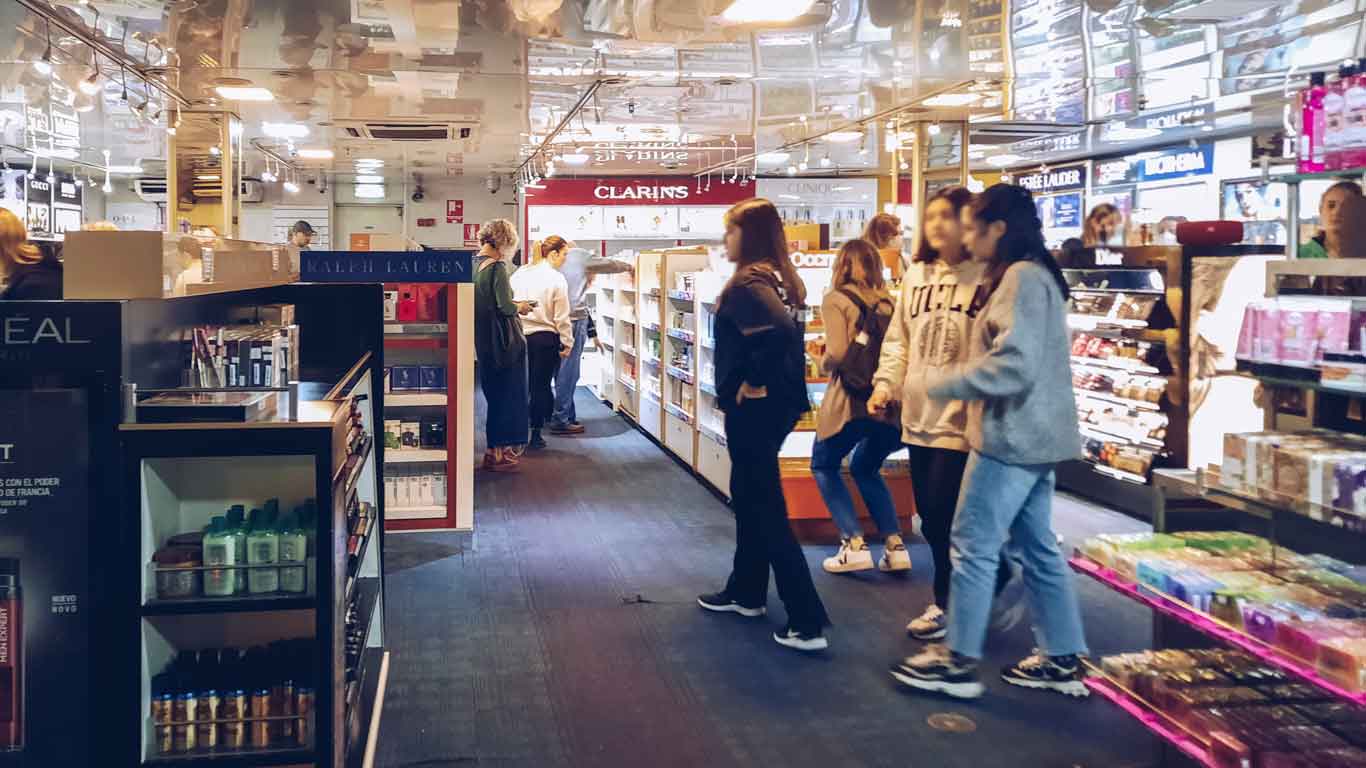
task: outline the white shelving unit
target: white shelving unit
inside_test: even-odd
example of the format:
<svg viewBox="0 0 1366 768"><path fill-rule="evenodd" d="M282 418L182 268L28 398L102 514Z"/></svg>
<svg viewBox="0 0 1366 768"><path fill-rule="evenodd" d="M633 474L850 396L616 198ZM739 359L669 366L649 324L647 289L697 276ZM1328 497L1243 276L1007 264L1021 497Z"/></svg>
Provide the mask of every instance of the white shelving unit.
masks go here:
<svg viewBox="0 0 1366 768"><path fill-rule="evenodd" d="M447 451L443 449L391 449L385 452L385 464L436 463L445 463L447 459Z"/></svg>
<svg viewBox="0 0 1366 768"><path fill-rule="evenodd" d="M723 415L715 403L715 355L714 324L715 303L724 284L724 276L713 272L699 272L692 277L696 312L697 394L695 410L697 435L695 470L713 486L728 495L731 465L725 439Z"/></svg>

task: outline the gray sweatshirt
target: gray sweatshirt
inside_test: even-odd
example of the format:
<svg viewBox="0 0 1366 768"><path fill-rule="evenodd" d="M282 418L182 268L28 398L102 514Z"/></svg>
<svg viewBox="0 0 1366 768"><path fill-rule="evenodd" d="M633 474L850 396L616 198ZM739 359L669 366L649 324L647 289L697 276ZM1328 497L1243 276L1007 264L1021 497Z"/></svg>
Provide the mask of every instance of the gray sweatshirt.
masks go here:
<svg viewBox="0 0 1366 768"><path fill-rule="evenodd" d="M579 319L587 317L586 292L592 276L598 274L607 274L631 271L632 266L625 262L596 256L586 249L576 247L569 250L564 261L559 270L566 280L569 298L571 319Z"/></svg>
<svg viewBox="0 0 1366 768"><path fill-rule="evenodd" d="M1004 463L1023 465L1051 464L1081 456L1075 400L1072 388L1070 362L1070 334L1067 322L1067 302L1047 269L1033 262L1019 262L1009 267L977 319L971 337L971 359L933 373L926 389L932 398L968 400L967 440L974 450Z"/></svg>

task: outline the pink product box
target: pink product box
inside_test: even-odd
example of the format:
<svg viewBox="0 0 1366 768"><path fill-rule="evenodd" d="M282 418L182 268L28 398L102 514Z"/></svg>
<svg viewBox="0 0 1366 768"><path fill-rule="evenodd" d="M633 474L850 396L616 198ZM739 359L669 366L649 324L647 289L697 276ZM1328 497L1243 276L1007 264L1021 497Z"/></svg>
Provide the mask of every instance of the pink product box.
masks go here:
<svg viewBox="0 0 1366 768"><path fill-rule="evenodd" d="M1312 621L1289 620L1278 624L1275 633L1275 646L1312 665L1318 662L1319 650L1327 641L1338 638L1361 638L1363 634L1363 627L1360 623L1348 620L1321 619Z"/></svg>
<svg viewBox="0 0 1366 768"><path fill-rule="evenodd" d="M1276 359L1287 365L1310 365L1316 360L1316 341L1318 312L1311 307L1298 305L1282 305L1279 314L1279 333Z"/></svg>
<svg viewBox="0 0 1366 768"><path fill-rule="evenodd" d="M1321 360L1326 352L1346 352L1350 345L1352 317L1352 307L1350 302L1342 301L1334 301L1320 309L1317 314L1316 325L1317 348L1315 352L1315 360Z"/></svg>
<svg viewBox="0 0 1366 768"><path fill-rule="evenodd" d="M1256 330L1253 347L1253 357L1258 360L1275 361L1279 359L1279 341L1281 334L1280 326L1281 314L1279 308L1274 304L1267 303L1259 305L1255 308L1254 326Z"/></svg>
<svg viewBox="0 0 1366 768"><path fill-rule="evenodd" d="M1257 359L1257 343L1260 336L1258 321L1261 313L1264 309L1265 302L1251 302L1245 307L1236 349L1235 356L1239 359Z"/></svg>

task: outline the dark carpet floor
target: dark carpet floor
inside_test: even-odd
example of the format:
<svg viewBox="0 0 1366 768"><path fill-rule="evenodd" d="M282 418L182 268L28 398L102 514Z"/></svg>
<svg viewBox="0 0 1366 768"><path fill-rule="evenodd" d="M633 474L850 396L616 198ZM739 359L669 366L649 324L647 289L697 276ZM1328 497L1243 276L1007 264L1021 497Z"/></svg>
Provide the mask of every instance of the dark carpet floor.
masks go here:
<svg viewBox="0 0 1366 768"><path fill-rule="evenodd" d="M578 407L589 432L574 438L549 437L550 450L525 458L521 474L477 473L475 534L391 534L386 537L388 644L393 654L377 760L385 768L444 768L448 766L716 766L848 766L1121 768L1154 765L1154 746L1141 727L1106 702L1023 691L988 678L989 694L973 704L904 694L884 671L891 660L918 650L902 627L929 599L929 551L921 540L912 547L914 572L903 579L878 573L836 577L819 570L827 547L808 547L807 557L833 620L830 652L813 658L779 647L769 637L784 617L776 593L770 597L771 616L757 620L703 613L693 599L722 585L733 553L733 520L728 509L657 447L581 389ZM1092 583L1078 584L1094 654L1145 647L1150 629L1148 612ZM1139 530L1140 523L1060 495L1055 527L1071 540L1102 531ZM1024 625L989 644L991 668L1030 652L1030 633ZM970 733L932 727L940 713L962 715Z"/></svg>

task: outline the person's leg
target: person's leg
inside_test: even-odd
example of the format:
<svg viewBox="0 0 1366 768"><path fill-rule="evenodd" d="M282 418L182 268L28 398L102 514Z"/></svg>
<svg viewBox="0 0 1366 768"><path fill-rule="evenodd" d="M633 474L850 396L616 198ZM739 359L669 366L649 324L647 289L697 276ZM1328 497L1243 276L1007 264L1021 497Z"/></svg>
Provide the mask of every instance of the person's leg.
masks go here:
<svg viewBox="0 0 1366 768"><path fill-rule="evenodd" d="M951 533L951 556L953 567L949 600L947 641L950 649L959 656L974 660L981 659L994 597L994 591L1002 550L1011 526L1020 513L1042 474L1037 468L1009 465L973 451L967 460L965 476Z"/></svg>
<svg viewBox="0 0 1366 768"><path fill-rule="evenodd" d="M921 533L929 545L934 570L933 585L934 603L941 611L947 609L952 562L950 556L950 533L967 454L962 452L913 445L909 447L910 468L916 511L921 519Z"/></svg>
<svg viewBox="0 0 1366 768"><path fill-rule="evenodd" d="M1074 585L1074 579L1059 548L1051 528L1051 504L1054 492L1055 476L1051 466L1037 481L1010 530L1012 547L1021 560L1023 579L1037 627L1042 652L1053 657L1068 656L1086 653L1086 645Z"/></svg>
<svg viewBox="0 0 1366 768"><path fill-rule="evenodd" d="M587 317L572 321L574 345L568 357L561 360L559 370L555 379L555 400L554 411L551 418L551 430L558 433L568 432L571 425L577 422L574 404L574 397L581 371L581 358L587 336Z"/></svg>
<svg viewBox="0 0 1366 768"><path fill-rule="evenodd" d="M901 447L899 429L890 425L868 420L850 422L858 425L862 438L854 448L850 462L850 472L858 487L863 500L880 533L884 535L899 535L900 531L895 504L890 492L881 474L882 466L888 456Z"/></svg>
<svg viewBox="0 0 1366 768"><path fill-rule="evenodd" d="M768 592L769 564L765 553L762 525L759 518L763 500L757 497L752 480L756 455L761 457L764 451L762 441L758 439L756 426L740 412L733 412L725 416L727 448L731 463L730 491L732 508L736 521L736 549L733 560L733 569L723 593L743 607L756 608L766 605Z"/></svg>
<svg viewBox="0 0 1366 768"><path fill-rule="evenodd" d="M541 428L553 409L553 396L551 392L551 381L554 375L554 366L558 359L558 337L553 332L537 332L527 336L530 389L530 409L529 413L533 444L538 442Z"/></svg>
<svg viewBox="0 0 1366 768"><path fill-rule="evenodd" d="M862 437L852 422L839 432L827 438L815 440L811 462L811 470L821 496L843 538L862 537L863 530L856 516L852 498L842 478L842 466L845 458Z"/></svg>

